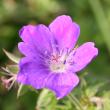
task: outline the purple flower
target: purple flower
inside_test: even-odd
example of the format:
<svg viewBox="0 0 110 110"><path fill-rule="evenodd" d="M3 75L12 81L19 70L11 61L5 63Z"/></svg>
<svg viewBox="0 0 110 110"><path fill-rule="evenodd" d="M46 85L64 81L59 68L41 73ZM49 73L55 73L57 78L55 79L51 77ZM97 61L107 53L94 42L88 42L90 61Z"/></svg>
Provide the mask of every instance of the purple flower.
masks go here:
<svg viewBox="0 0 110 110"><path fill-rule="evenodd" d="M69 16L63 15L58 17L47 27L42 24L35 26L29 25L25 26L20 30L19 34L21 38L24 41L19 43L18 47L21 53L22 53L26 56L20 60L19 67L20 69L17 77L17 81L21 83L26 85L30 85L36 89L47 88L53 91L58 99L62 98L72 91L71 90L77 86L79 82L79 79L76 73L77 72L83 69L94 57L98 55L98 49L94 47L94 43L92 42L88 42L84 44L78 48L74 48L80 33L80 27L74 22L72 20Z"/></svg>

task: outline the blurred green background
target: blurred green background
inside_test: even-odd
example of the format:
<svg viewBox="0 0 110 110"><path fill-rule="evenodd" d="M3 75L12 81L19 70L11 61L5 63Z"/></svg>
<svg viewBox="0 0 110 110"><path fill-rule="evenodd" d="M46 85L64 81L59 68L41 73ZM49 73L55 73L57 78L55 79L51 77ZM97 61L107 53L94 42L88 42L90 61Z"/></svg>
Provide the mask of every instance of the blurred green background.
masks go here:
<svg viewBox="0 0 110 110"><path fill-rule="evenodd" d="M10 64L10 62L3 52L2 48L4 48L9 51L17 55L19 55L19 53L17 49L17 44L20 40L18 33L19 29L24 25L31 24L37 24L42 23L46 25L48 25L53 19L59 15L66 14L71 16L73 20L79 24L81 29L81 33L79 38L78 45L80 45L85 42L90 41L96 42L95 43L99 50L99 54L97 58L84 70L80 73L83 73L88 72L87 80L90 79L90 85L94 84L93 83L98 81L102 83L105 81L109 81L110 73L110 0L0 0L0 65L4 66L2 65ZM18 99L16 97L17 90L15 88L8 92L6 89L1 86L0 93L0 110L34 110L38 94L32 91L27 92L27 93ZM73 109L63 108L65 109L61 109L62 110L75 110L77 109ZM107 83L107 89L109 92L109 83ZM46 109L37 109L40 110L48 110ZM61 110L57 109L50 109L52 110ZM110 110L110 109L107 108L106 110ZM90 110L94 110L96 109L92 109Z"/></svg>

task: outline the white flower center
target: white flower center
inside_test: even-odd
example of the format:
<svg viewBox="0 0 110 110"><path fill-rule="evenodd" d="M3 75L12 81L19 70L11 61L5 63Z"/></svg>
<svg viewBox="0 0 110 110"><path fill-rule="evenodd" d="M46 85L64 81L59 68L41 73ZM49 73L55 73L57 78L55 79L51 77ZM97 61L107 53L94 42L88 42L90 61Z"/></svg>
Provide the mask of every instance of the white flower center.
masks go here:
<svg viewBox="0 0 110 110"><path fill-rule="evenodd" d="M52 61L51 65L50 63L50 68L52 72L59 73L61 73L65 71L65 64L64 64L61 62L56 62Z"/></svg>
<svg viewBox="0 0 110 110"><path fill-rule="evenodd" d="M63 51L63 52L59 54L55 54L51 56L50 63L50 70L55 73L61 73L65 72L66 68L66 61L67 55L67 51Z"/></svg>

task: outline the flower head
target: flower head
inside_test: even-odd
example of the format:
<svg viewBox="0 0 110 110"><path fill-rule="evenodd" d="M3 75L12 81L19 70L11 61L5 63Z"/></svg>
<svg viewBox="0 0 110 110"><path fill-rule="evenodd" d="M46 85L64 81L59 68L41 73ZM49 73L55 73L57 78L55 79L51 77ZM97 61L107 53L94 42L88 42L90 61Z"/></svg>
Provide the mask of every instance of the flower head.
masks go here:
<svg viewBox="0 0 110 110"><path fill-rule="evenodd" d="M94 47L94 43L92 42L88 42L84 44L78 48L75 48L75 45L79 36L80 32L80 27L74 22L72 20L69 16L64 15L57 17L47 28L46 26L42 24L35 26L30 25L24 26L20 31L19 33L20 37L24 41L19 43L18 47L21 53L22 53L26 56L20 60L19 67L20 69L17 77L17 81L21 83L26 85L30 85L36 89L47 88L53 91L56 95L58 99L62 98L68 94L74 88L78 85L79 81L79 79L76 73L77 72L84 68L98 53L98 49Z"/></svg>

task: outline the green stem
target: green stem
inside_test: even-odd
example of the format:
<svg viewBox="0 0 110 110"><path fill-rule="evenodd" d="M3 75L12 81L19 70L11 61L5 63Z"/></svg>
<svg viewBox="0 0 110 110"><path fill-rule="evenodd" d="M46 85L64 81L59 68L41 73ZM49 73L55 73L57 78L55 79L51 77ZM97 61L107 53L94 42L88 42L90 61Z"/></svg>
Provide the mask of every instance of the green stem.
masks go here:
<svg viewBox="0 0 110 110"><path fill-rule="evenodd" d="M110 28L108 20L105 15L105 12L104 11L101 3L100 0L88 0L89 3L93 12L98 25L101 32L105 41L109 51L110 53Z"/></svg>
<svg viewBox="0 0 110 110"><path fill-rule="evenodd" d="M69 99L76 108L78 110L84 110L82 106L76 97L75 97L71 92L68 96Z"/></svg>

